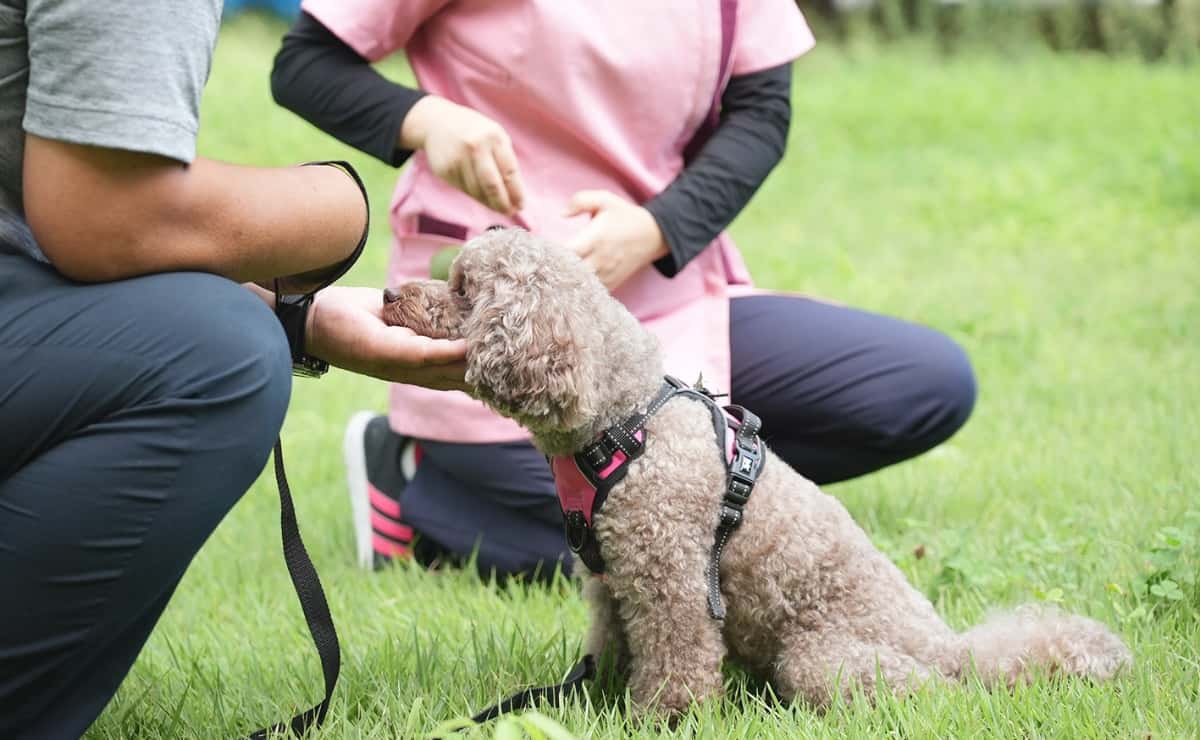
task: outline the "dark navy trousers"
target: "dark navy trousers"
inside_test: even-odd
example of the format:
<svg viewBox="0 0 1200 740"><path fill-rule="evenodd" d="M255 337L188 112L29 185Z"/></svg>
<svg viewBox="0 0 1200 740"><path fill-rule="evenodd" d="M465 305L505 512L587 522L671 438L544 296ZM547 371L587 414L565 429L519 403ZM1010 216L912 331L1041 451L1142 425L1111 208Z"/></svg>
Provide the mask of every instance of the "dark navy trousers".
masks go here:
<svg viewBox="0 0 1200 740"><path fill-rule="evenodd" d="M926 327L880 315L797 296L763 295L734 298L731 305L732 400L762 417L764 438L777 454L807 478L822 484L853 478L918 455L949 438L965 423L975 403L976 385L972 368L963 350L945 335ZM544 458L528 443L467 444L421 441L422 460L401 498L404 519L421 534L457 556L476 554L480 571L500 574L550 572L558 562L570 569L553 480Z"/></svg>
<svg viewBox="0 0 1200 740"><path fill-rule="evenodd" d="M78 738L103 709L130 668L196 551L261 471L282 424L290 392L290 355L284 335L270 309L241 286L211 275L178 272L92 286L69 282L48 266L0 249L0 738Z"/></svg>

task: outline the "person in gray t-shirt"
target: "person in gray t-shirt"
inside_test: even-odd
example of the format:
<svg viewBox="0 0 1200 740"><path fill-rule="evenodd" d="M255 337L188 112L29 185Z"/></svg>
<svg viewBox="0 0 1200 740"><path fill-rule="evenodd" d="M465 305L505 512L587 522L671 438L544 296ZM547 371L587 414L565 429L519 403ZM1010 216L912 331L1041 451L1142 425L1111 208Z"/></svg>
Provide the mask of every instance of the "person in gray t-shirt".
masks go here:
<svg viewBox="0 0 1200 740"><path fill-rule="evenodd" d="M366 240L365 194L347 166L251 168L196 157L198 110L220 19L220 0L157 0L133 4L86 0L0 0L0 594L0 738L79 737L103 709L123 679L197 549L260 472L283 421L293 361L315 371L326 363L387 380L462 389L462 343L420 337L382 323L380 289L332 287L303 298L343 273ZM300 294L276 307L277 297L262 285Z"/></svg>

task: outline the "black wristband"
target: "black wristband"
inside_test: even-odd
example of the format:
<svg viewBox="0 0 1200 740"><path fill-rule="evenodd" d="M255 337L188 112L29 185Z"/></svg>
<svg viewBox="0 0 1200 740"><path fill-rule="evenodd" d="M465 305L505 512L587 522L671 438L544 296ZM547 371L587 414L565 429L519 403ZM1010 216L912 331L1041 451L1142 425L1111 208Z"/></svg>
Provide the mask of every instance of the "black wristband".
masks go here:
<svg viewBox="0 0 1200 740"><path fill-rule="evenodd" d="M307 319L313 300L313 294L295 295L281 295L276 291L275 311L278 319L285 332L291 353L294 374L309 377L318 377L327 372L329 365L325 361L307 354L306 349L306 333Z"/></svg>
<svg viewBox="0 0 1200 740"><path fill-rule="evenodd" d="M307 377L319 377L329 370L328 362L309 355L306 350L306 336L307 318L314 299L315 293L331 285L343 276L356 262L364 250L370 231L370 211L368 195L364 184L355 169L346 161L319 161L306 163L302 166L334 166L350 175L362 194L366 216L363 232L352 254L335 267L335 271L310 293L295 295L281 295L279 288L279 280L275 280L275 312L286 335L292 357L294 374Z"/></svg>
<svg viewBox="0 0 1200 740"><path fill-rule="evenodd" d="M362 196L366 215L363 232L353 252L337 266L335 272L318 287L310 293L315 293L331 285L347 273L360 257L368 240L370 229L370 207L368 194L362 179L352 165L345 161L335 160L307 162L302 166L330 166L340 169L349 175L357 186Z"/></svg>

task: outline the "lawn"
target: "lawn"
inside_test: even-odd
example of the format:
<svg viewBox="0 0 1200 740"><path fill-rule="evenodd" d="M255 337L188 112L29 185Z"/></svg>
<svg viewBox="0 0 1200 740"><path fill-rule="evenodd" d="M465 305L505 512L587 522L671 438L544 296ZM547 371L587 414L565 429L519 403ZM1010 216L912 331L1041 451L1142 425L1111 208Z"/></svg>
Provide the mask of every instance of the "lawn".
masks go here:
<svg viewBox="0 0 1200 740"><path fill-rule="evenodd" d="M1010 693L971 686L925 692L904 702L842 705L824 717L782 703L732 670L729 699L694 710L675 730L630 721L620 696L600 696L541 711L580 737L781 738L806 737L1192 737L1200 726L1200 465L1200 98L1196 68L1085 56L1052 56L1036 50L964 54L948 60L913 45L819 49L797 65L789 155L733 229L762 285L811 293L926 323L947 332L967 348L977 368L981 395L973 418L955 439L917 460L830 489L956 628L971 625L996 606L1043 600L1102 619L1119 629L1137 656L1133 672L1111 685L1039 683ZM572 584L500 590L460 571L432 574L406 567L372 575L356 569L340 451L342 428L354 410L385 407L384 385L335 371L320 381L298 380L283 436L303 534L324 581L342 640L345 665L323 738L418 737L525 684L556 681L577 656L587 616ZM272 478L265 474L218 529L195 561L132 672L89 737L233 737L307 707L319 697L320 671L280 555L277 499ZM366 256L346 282L381 285L387 253L386 208L394 172L330 140L271 102L266 79L283 25L248 15L225 26L204 105L200 151L207 156L248 163L278 164L345 156L362 168L373 195L376 228Z"/></svg>

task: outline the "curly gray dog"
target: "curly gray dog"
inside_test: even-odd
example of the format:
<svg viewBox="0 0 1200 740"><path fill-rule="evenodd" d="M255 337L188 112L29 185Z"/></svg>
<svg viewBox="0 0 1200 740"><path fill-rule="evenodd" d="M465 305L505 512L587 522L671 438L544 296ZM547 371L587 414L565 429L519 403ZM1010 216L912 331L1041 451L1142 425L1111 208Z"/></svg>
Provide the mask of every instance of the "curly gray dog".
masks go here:
<svg viewBox="0 0 1200 740"><path fill-rule="evenodd" d="M857 688L872 697L881 682L900 695L930 680L959 680L974 670L985 683L1014 685L1037 674L1109 679L1131 663L1131 653L1118 637L1095 620L1036 607L1024 607L958 634L942 621L931 604L872 543L843 506L766 449L761 474L719 561L720 598L728 608L723 620L714 618L708 605L709 583L706 577L727 485L727 463L714 444L716 428L708 407L692 398L674 396L644 420L644 448L595 514L592 528L605 566L604 576L584 575L584 591L594 617L585 648L595 656L609 649L627 674L635 707L669 716L723 691L721 664L727 654L749 670L770 679L784 700L798 698L821 710ZM468 242L452 266L449 281L412 282L387 295L386 319L427 335L467 339L467 381L486 404L529 429L538 448L550 457L576 455L616 423L645 413L665 381L657 342L573 253L519 230L496 230Z"/></svg>

